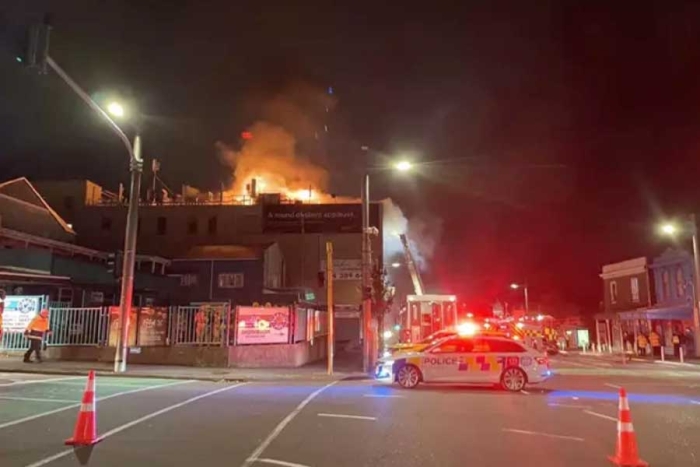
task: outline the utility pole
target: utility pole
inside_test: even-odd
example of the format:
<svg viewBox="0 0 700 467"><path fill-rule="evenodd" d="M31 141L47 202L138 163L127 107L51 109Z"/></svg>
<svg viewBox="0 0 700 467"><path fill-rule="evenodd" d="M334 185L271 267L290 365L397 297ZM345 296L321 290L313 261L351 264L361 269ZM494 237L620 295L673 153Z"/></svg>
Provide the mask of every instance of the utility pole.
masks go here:
<svg viewBox="0 0 700 467"><path fill-rule="evenodd" d="M332 242L328 241L326 243L326 274L327 296L327 310L328 316L327 347L327 369L328 375L333 375L334 359L334 307L333 288L334 284L333 275L333 246Z"/></svg>
<svg viewBox="0 0 700 467"><path fill-rule="evenodd" d="M700 357L700 278L700 254L698 250L698 237L696 217L695 214L691 214L690 221L692 224L692 242L693 250L694 272L695 288L693 312L694 340L695 357Z"/></svg>
<svg viewBox="0 0 700 467"><path fill-rule="evenodd" d="M49 55L50 35L52 27L48 18L40 25L34 25L30 28L30 32L24 53L26 60L25 65L31 69L37 69L39 73L46 74L47 67L53 70L89 107L106 120L110 128L120 139L124 144L129 155L131 176L131 186L129 206L128 210L121 284L120 319L121 330L115 355L114 372L123 372L126 368L126 355L129 319L133 286L137 226L138 220L138 204L143 163L141 155L141 141L139 135L135 136L133 146L124 132L114 121Z"/></svg>
<svg viewBox="0 0 700 467"><path fill-rule="evenodd" d="M371 271L371 250L369 216L370 197L369 194L369 174L365 174L363 180L361 193L362 207L362 314L363 346L363 371L368 374L371 370L372 360L372 308L371 285L372 278Z"/></svg>

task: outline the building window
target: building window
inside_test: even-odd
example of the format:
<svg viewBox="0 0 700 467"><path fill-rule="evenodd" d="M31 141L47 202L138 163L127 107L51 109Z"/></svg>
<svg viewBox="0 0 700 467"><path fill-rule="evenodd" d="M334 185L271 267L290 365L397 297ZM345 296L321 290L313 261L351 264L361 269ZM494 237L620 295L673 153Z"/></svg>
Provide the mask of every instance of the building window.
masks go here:
<svg viewBox="0 0 700 467"><path fill-rule="evenodd" d="M664 300L668 300L670 297L670 275L668 271L669 270L664 270L661 277L662 281L662 285L663 297Z"/></svg>
<svg viewBox="0 0 700 467"><path fill-rule="evenodd" d="M244 273L222 273L218 275L218 288L244 288Z"/></svg>
<svg viewBox="0 0 700 467"><path fill-rule="evenodd" d="M611 281L609 286L610 288L610 300L612 304L613 304L617 303L618 295L618 289L617 282L615 281Z"/></svg>
<svg viewBox="0 0 700 467"><path fill-rule="evenodd" d="M634 302L638 302L640 301L639 280L637 277L632 277L630 280L630 284L632 301Z"/></svg>
<svg viewBox="0 0 700 467"><path fill-rule="evenodd" d="M180 286L187 287L189 287L196 286L198 282L198 276L195 274L183 274L180 278Z"/></svg>
<svg viewBox="0 0 700 467"><path fill-rule="evenodd" d="M677 298L682 298L685 294L685 283L682 269L679 265L676 270L676 290Z"/></svg>
<svg viewBox="0 0 700 467"><path fill-rule="evenodd" d="M157 218L157 234L160 235L165 235L165 234L167 230L167 219L161 216Z"/></svg>
<svg viewBox="0 0 700 467"><path fill-rule="evenodd" d="M72 210L74 206L74 197L72 196L66 196L64 199L64 207L68 210Z"/></svg>
<svg viewBox="0 0 700 467"><path fill-rule="evenodd" d="M112 219L108 217L102 217L101 222L101 230L106 231L107 231L111 230L112 224Z"/></svg>
<svg viewBox="0 0 700 467"><path fill-rule="evenodd" d="M217 230L217 218L218 217L214 216L208 219L208 233L211 234L216 234Z"/></svg>
<svg viewBox="0 0 700 467"><path fill-rule="evenodd" d="M197 218L191 218L188 220L187 229L187 233L190 234L197 234L198 228Z"/></svg>

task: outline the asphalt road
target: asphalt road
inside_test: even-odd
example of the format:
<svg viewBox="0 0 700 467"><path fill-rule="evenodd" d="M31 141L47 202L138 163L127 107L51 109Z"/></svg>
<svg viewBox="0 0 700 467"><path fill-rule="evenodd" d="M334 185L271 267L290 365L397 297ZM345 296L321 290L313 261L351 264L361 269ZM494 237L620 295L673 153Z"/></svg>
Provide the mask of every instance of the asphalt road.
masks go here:
<svg viewBox="0 0 700 467"><path fill-rule="evenodd" d="M641 457L655 467L700 466L700 369L643 363L623 365L609 359L565 355L553 363L557 374L551 381L515 394L489 388L423 385L412 391L370 381L225 383L106 377L97 379L98 432L107 437L91 451L87 465L98 466L302 466L565 466L585 467L609 465L607 458L615 449L618 387L623 385L628 391ZM11 374L0 374L0 465L4 467L49 465L58 467L80 465L75 453L62 442L71 435L85 378Z"/></svg>

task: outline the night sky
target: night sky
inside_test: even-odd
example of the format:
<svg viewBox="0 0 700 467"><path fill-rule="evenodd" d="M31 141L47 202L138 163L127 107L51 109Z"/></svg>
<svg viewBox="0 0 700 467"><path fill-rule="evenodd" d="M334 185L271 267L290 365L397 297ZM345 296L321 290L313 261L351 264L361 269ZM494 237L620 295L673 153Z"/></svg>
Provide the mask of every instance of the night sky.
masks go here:
<svg viewBox="0 0 700 467"><path fill-rule="evenodd" d="M378 2L334 6L332 1L278 2L155 0L105 1L46 1L6 0L0 5L3 45L0 55L0 179L24 175L31 179L88 178L113 189L128 177L125 152L113 135L56 76L33 76L14 62L13 35L21 25L51 10L55 17L51 56L98 99L115 93L137 102L142 114L145 157L162 159L162 177L174 188L185 182L211 190L230 180L230 170L221 165L215 146L217 140L235 146L241 131L262 118L293 125L297 111L306 113L314 124L330 126L325 149L306 154L330 171L332 192L355 195L363 167L383 163L382 155L405 154L428 163L409 179L379 173L373 180L375 197L390 196L412 217L439 223L442 233L425 280L437 290L456 292L476 308L497 298L518 301L507 289L509 282L528 280L532 300L578 307L588 313L596 311L601 298L600 265L637 256L658 254L668 245L655 234L654 225L662 217L681 215L698 208L696 180L700 178L700 2L547 1L467 2L457 9L442 8L439 2L402 3L388 6ZM270 105L282 96L296 103L291 116L270 115ZM332 85L335 104L326 118L319 110L319 98ZM368 156L358 149L364 144L377 150Z"/></svg>

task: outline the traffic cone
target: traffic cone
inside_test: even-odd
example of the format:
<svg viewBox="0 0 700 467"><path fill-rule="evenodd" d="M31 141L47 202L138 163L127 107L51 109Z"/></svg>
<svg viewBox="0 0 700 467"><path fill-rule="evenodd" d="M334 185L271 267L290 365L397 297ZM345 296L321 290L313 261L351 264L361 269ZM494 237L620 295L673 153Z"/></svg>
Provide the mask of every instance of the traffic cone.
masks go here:
<svg viewBox="0 0 700 467"><path fill-rule="evenodd" d="M95 390L95 372L90 370L86 387L83 396L72 438L65 441L65 445L80 446L87 446L95 444L103 440L97 437Z"/></svg>
<svg viewBox="0 0 700 467"><path fill-rule="evenodd" d="M624 388L620 388L619 395L619 412L617 428L617 439L616 454L613 456L609 456L609 460L615 465L623 467L648 467L648 463L639 458L636 437L632 422L631 413L626 392Z"/></svg>

